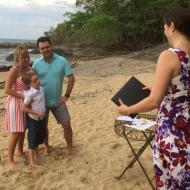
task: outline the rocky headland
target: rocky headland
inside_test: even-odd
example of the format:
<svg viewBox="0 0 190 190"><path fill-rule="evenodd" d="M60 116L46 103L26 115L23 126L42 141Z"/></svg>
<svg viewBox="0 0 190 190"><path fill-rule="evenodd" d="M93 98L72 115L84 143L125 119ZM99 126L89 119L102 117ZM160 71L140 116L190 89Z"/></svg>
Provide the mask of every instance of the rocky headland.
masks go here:
<svg viewBox="0 0 190 190"><path fill-rule="evenodd" d="M64 44L62 45L55 45L54 47L54 51L59 54L63 56L71 62L79 60L84 61L86 60L99 59L111 56L118 55L122 55L129 54L130 57L135 58L145 59L147 58L153 61L155 61L155 53L157 56L157 52L160 50L167 48L167 44L163 44L150 48L145 48L139 51L137 51L129 52L129 50L123 49L109 49L98 47L88 46L77 44ZM36 44L32 43L26 43L22 44L14 43L3 43L5 44L0 44L0 48L14 48L20 45L22 45L26 46L29 50L30 54L39 54L39 52L36 46ZM10 69L10 65L1 65L0 67L0 71L5 71ZM6 57L6 61L13 62L13 53L11 53ZM77 65L75 64L72 66L74 67ZM32 66L32 61L31 64Z"/></svg>

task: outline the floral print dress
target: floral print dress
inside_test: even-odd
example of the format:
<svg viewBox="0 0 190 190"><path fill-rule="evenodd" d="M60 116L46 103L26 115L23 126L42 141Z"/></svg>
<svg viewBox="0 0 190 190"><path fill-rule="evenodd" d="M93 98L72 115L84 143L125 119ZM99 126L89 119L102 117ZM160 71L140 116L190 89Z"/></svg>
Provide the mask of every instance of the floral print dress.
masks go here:
<svg viewBox="0 0 190 190"><path fill-rule="evenodd" d="M156 185L156 190L190 190L190 56L180 49L170 48L169 50L176 54L179 58L180 62L181 70L180 74L172 79L166 94L161 104L158 112L157 123L153 148L153 156Z"/></svg>

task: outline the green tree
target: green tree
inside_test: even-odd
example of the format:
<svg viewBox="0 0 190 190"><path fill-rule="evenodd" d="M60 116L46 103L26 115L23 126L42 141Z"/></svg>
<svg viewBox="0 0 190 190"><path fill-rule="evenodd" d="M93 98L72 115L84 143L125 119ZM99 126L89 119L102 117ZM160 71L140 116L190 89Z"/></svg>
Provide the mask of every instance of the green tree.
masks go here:
<svg viewBox="0 0 190 190"><path fill-rule="evenodd" d="M107 47L114 46L121 47L125 46L132 49L139 48L147 45L145 44L150 44L162 42L163 38L163 15L166 10L167 9L175 6L190 7L190 0L76 0L76 6L83 6L84 11L73 13L67 13L63 16L67 16L69 18L64 23L58 24L56 28L52 28L45 34L50 36L54 42L58 43L67 42L76 42L81 43L92 44L96 46L102 46Z"/></svg>

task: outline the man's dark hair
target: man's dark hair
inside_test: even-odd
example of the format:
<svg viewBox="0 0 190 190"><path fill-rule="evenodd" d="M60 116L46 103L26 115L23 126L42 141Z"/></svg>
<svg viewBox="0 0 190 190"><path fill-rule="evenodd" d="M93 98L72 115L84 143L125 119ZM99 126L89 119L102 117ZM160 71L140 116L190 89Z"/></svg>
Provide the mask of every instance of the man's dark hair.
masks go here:
<svg viewBox="0 0 190 190"><path fill-rule="evenodd" d="M167 13L165 14L164 21L169 27L171 23L172 22L173 22L176 29L178 31L186 36L187 36L188 39L190 39L190 10L189 8L175 7L177 8L173 8L169 9Z"/></svg>
<svg viewBox="0 0 190 190"><path fill-rule="evenodd" d="M46 36L41 36L41 37L37 39L37 47L39 47L39 43L42 42L47 42L48 41L51 46L52 44L50 38Z"/></svg>

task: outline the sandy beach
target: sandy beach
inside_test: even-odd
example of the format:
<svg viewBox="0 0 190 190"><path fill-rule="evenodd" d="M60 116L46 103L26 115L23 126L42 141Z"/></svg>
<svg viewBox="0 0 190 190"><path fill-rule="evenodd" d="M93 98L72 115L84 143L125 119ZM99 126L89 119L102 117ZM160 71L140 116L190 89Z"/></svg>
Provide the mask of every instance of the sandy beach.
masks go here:
<svg viewBox="0 0 190 190"><path fill-rule="evenodd" d="M72 95L67 104L72 118L72 124L74 139L75 155L67 157L67 151L62 129L56 122L52 115L50 115L49 127L51 151L49 156L43 156L44 147L40 146L40 152L44 163L37 168L31 169L27 161L19 161L17 170L13 171L9 171L6 165L7 153L7 145L8 135L4 130L4 111L0 111L0 186L0 190L10 190L14 189L19 190L61 190L135 190L150 190L151 188L137 162L120 180L115 179L115 176L119 175L126 165L131 159L133 155L124 138L118 136L114 131L114 121L117 116L117 109L110 99L126 82L131 76L135 76L145 84L150 85L153 80L156 66L156 61L161 50L165 48L165 44L154 48L128 54L113 56L95 60L79 61L75 61L71 64L77 65L74 69L76 80ZM149 174L153 176L152 151L148 148L141 158L143 163ZM4 93L4 89L0 89L0 109L5 107L6 97ZM0 81L5 81L8 72L0 72ZM137 150L142 142L135 142L134 146ZM24 147L26 154L28 153L27 146L27 138ZM156 114L153 110L152 114Z"/></svg>

